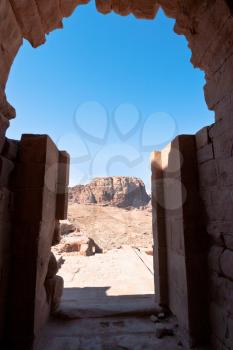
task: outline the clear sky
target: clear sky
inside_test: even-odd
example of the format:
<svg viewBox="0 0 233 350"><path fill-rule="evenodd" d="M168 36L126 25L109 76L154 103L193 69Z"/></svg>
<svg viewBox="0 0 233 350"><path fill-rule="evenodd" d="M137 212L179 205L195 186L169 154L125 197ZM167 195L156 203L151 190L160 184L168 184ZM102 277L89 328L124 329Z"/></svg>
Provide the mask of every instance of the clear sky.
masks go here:
<svg viewBox="0 0 233 350"><path fill-rule="evenodd" d="M204 75L201 71L194 69L190 63L190 54L185 37L175 35L173 31L174 22L160 11L156 19L152 21L136 20L133 16L121 17L114 14L104 16L96 12L93 2L89 6L79 6L72 16L64 21L64 29L52 32L47 38L47 44L34 50L25 42L14 63L7 87L8 100L17 108L17 118L11 122L8 137L19 139L22 133L32 133L49 134L60 149L66 149L71 155L71 169L70 184L85 183L94 176L125 175L141 177L149 188L150 169L149 160L151 151L162 147L178 134L193 134L202 127L213 122L213 114L207 110L203 95Z"/></svg>

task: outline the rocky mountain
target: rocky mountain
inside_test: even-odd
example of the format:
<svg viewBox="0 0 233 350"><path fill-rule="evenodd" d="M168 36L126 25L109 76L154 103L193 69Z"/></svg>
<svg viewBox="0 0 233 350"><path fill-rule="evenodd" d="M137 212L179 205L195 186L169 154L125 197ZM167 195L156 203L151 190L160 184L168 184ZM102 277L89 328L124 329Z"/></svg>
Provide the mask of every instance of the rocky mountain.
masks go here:
<svg viewBox="0 0 233 350"><path fill-rule="evenodd" d="M114 177L99 177L92 180L89 184L85 185L80 185L73 187L69 189L69 203L88 204L110 205L124 208L129 207L133 207L138 208L142 206L146 206L150 200L150 196L146 192L145 186L142 180L135 177L129 177L118 176Z"/></svg>

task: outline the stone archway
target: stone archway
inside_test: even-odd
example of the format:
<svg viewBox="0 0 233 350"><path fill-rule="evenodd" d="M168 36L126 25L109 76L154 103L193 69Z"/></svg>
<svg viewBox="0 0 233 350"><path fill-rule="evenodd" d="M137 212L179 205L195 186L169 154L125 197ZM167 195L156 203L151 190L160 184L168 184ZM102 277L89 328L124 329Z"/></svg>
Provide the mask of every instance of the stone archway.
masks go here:
<svg viewBox="0 0 233 350"><path fill-rule="evenodd" d="M192 154L196 153L197 165L199 180L197 188L200 193L204 206L203 210L206 216L205 229L210 239L209 250L204 254L209 256L209 268L208 277L211 292L209 296L210 324L213 341L213 348L233 349L233 303L231 299L233 288L233 276L231 266L233 259L233 247L232 240L233 224L232 215L233 211L232 194L233 179L232 174L232 156L233 134L232 129L233 121L232 117L233 107L233 77L232 73L233 65L233 26L232 5L230 0L175 0L126 0L96 0L97 9L104 14L114 11L121 15L133 14L139 18L153 19L159 7L163 8L167 16L174 18L176 22L174 30L178 34L185 35L192 53L191 63L205 72L206 76L205 96L208 107L215 112L216 123L209 127L205 128L197 134L195 140L197 148ZM6 212L9 213L9 205L12 195L9 183L9 177L14 167L17 145L5 140L5 133L9 125L9 120L15 116L15 109L8 103L5 93L5 87L12 63L24 39L28 39L34 48L45 42L46 34L55 29L62 27L62 19L71 15L76 6L88 3L88 0L61 0L51 1L36 0L30 1L2 0L0 6L0 123L1 127L0 138L1 162L0 174L1 182L1 209L4 213L1 219L1 237L6 236L10 231L10 218L6 219ZM9 262L9 253L2 258L1 267L1 273L4 284ZM0 300L0 304L5 302L7 296L3 295ZM4 325L4 317L2 323Z"/></svg>

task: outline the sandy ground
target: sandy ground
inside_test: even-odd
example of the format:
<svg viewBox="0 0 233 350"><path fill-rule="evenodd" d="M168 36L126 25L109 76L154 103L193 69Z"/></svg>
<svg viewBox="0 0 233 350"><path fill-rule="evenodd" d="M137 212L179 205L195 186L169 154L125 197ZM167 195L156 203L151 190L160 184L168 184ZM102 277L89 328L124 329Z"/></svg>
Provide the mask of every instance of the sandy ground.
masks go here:
<svg viewBox="0 0 233 350"><path fill-rule="evenodd" d="M110 249L119 248L125 245L129 245L137 247L151 249L152 245L152 215L150 207L142 210L138 209L133 209L129 210L108 206L89 205L71 204L69 207L68 217L70 221L76 224L84 234L93 239L98 246L105 251Z"/></svg>

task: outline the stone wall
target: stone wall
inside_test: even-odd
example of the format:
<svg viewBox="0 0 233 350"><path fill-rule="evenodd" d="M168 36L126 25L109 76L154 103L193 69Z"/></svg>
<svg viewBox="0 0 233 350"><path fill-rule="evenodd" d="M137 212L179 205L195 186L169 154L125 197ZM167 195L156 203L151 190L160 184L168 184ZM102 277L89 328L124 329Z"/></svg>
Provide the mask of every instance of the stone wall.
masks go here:
<svg viewBox="0 0 233 350"><path fill-rule="evenodd" d="M14 161L17 155L18 144L14 141L5 138L5 130L9 125L9 121L0 114L0 122L1 126L0 133L0 344L5 334L6 328L7 307L8 297L8 285L10 273L11 249L11 229L12 225L13 203L13 194L10 188L10 176L14 168Z"/></svg>
<svg viewBox="0 0 233 350"><path fill-rule="evenodd" d="M195 136L183 135L177 138L161 152L154 152L152 160L152 194L153 222L155 268L155 281L157 301L171 310L177 317L182 332L182 336L189 346L206 343L208 339L208 316L207 252L208 248L207 236L202 219L198 183Z"/></svg>
<svg viewBox="0 0 233 350"><path fill-rule="evenodd" d="M23 135L20 142L7 139L2 133L2 144L0 160L0 274L1 287L0 292L0 344L2 349L31 349L34 339L39 333L41 328L47 320L51 312L55 310L63 289L63 280L57 275L57 263L51 252L52 243L57 243L59 226L58 225L60 219L65 219L67 215L69 167L69 155L65 152L60 152L48 136L44 135ZM9 124L3 116L1 121Z"/></svg>
<svg viewBox="0 0 233 350"><path fill-rule="evenodd" d="M216 133L222 123L218 122L212 126L204 128L196 135L198 151L199 170L200 180L200 190L205 208L207 231L210 238L210 249L208 258L209 262L210 302L210 319L212 331L213 344L216 344L216 349L232 349L233 345L233 272L232 268L233 258L233 191L233 160L232 156L233 138L233 134L231 129L223 131L217 136Z"/></svg>
<svg viewBox="0 0 233 350"><path fill-rule="evenodd" d="M64 152L60 152L50 138L45 135L23 135L19 144L19 148L11 183L11 187L14 192L14 206L11 253L11 265L9 289L7 332L7 347L13 349L31 349L34 339L39 333L41 328L48 319L51 311L55 308L63 289L63 279L57 276L56 261L51 253L51 249L57 229L58 220L66 218L67 213L68 181L69 155Z"/></svg>
<svg viewBox="0 0 233 350"><path fill-rule="evenodd" d="M208 263L209 271L208 275L209 287L209 310L212 344L212 349L233 349L233 324L232 320L233 312L232 286L233 280L232 271L233 249L232 251L233 209L232 188L233 182L233 152L233 134L232 130L233 122L233 58L233 29L232 2L220 0L213 1L193 1L181 2L161 0L160 2L168 15L176 19L175 31L179 34L184 34L188 40L192 55L191 61L195 67L199 67L206 72L205 98L209 108L215 112L216 123L201 130L196 136L197 154L199 178L199 191L202 201L206 230L210 239L209 246Z"/></svg>

